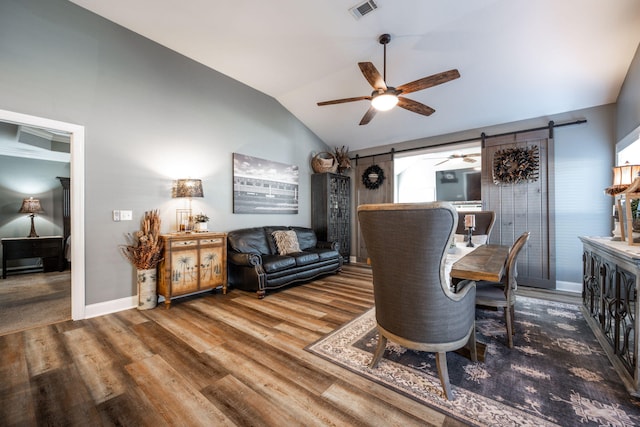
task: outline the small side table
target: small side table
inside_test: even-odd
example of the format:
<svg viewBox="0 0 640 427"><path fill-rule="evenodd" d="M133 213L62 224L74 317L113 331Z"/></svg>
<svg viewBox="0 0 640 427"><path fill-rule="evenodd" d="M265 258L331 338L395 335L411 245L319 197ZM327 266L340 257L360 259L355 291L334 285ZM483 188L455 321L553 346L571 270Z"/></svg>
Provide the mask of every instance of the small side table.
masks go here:
<svg viewBox="0 0 640 427"><path fill-rule="evenodd" d="M33 258L42 258L43 262L43 269L45 272L58 270L59 271L64 271L63 244L63 236L48 236L46 237L5 238L0 240L3 249L2 264L2 278L6 280L7 272L6 264L8 260L13 260Z"/></svg>

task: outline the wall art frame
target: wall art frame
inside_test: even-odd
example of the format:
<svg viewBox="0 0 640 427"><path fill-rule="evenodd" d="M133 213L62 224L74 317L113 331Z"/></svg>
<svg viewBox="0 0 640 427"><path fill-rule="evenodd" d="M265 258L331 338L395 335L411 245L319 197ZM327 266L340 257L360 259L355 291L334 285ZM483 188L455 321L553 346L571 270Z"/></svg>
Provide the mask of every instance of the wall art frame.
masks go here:
<svg viewBox="0 0 640 427"><path fill-rule="evenodd" d="M233 213L240 214L298 214L299 198L299 166L287 164L237 153L233 153Z"/></svg>

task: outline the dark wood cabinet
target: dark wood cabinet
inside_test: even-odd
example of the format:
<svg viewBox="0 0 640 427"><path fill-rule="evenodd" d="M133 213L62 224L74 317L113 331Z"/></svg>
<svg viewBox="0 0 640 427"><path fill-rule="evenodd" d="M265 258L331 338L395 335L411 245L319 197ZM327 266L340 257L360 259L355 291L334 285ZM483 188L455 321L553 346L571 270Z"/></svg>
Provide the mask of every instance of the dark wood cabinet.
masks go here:
<svg viewBox="0 0 640 427"><path fill-rule="evenodd" d="M56 270L60 271L64 271L63 246L63 236L51 236L49 237L11 238L5 238L1 239L2 249L3 253L2 260L2 274L3 280L7 275L7 268L6 264L8 260L13 260L33 258L42 258L43 262L43 270L47 272Z"/></svg>
<svg viewBox="0 0 640 427"><path fill-rule="evenodd" d="M351 195L350 180L348 176L330 173L312 174L312 227L319 241L335 241L340 243L340 252L345 263L349 262L350 255L351 237L350 199Z"/></svg>
<svg viewBox="0 0 640 427"><path fill-rule="evenodd" d="M640 369L637 358L640 349L637 335L640 310L637 300L637 292L640 285L640 249L636 246L630 246L625 242L617 242L607 238L580 237L583 244L583 312L585 317L630 393L636 396L640 395Z"/></svg>

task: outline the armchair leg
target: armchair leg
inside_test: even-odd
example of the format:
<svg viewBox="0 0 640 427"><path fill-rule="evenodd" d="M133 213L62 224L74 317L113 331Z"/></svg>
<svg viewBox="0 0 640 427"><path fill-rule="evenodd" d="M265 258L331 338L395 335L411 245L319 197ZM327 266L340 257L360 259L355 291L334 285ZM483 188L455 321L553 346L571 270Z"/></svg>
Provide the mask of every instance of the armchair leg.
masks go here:
<svg viewBox="0 0 640 427"><path fill-rule="evenodd" d="M377 364L383 355L386 347L387 339L379 330L379 337L377 347L370 363L369 367L374 369L377 365Z"/></svg>
<svg viewBox="0 0 640 427"><path fill-rule="evenodd" d="M446 352L438 352L436 355L436 359L437 369L438 373L445 396L447 400L453 400L454 398L450 384L448 372L446 356Z"/></svg>

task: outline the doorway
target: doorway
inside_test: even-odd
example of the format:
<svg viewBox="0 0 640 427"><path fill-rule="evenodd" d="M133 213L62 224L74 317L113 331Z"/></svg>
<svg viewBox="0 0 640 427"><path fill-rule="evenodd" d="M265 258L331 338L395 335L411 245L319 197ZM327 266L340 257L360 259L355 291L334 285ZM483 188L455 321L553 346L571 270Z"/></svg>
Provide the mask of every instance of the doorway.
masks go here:
<svg viewBox="0 0 640 427"><path fill-rule="evenodd" d="M70 174L71 184L70 195L71 217L71 262L73 267L71 271L71 316L73 320L85 319L85 282L84 229L84 126L3 110L0 110L0 121L60 132L70 133L70 151L71 155Z"/></svg>
<svg viewBox="0 0 640 427"><path fill-rule="evenodd" d="M472 206L478 208L482 203L480 191L481 187L481 141L465 143L429 148L406 155L398 155L394 158L395 192L394 200L398 203L410 203L440 201L447 201L467 209Z"/></svg>

